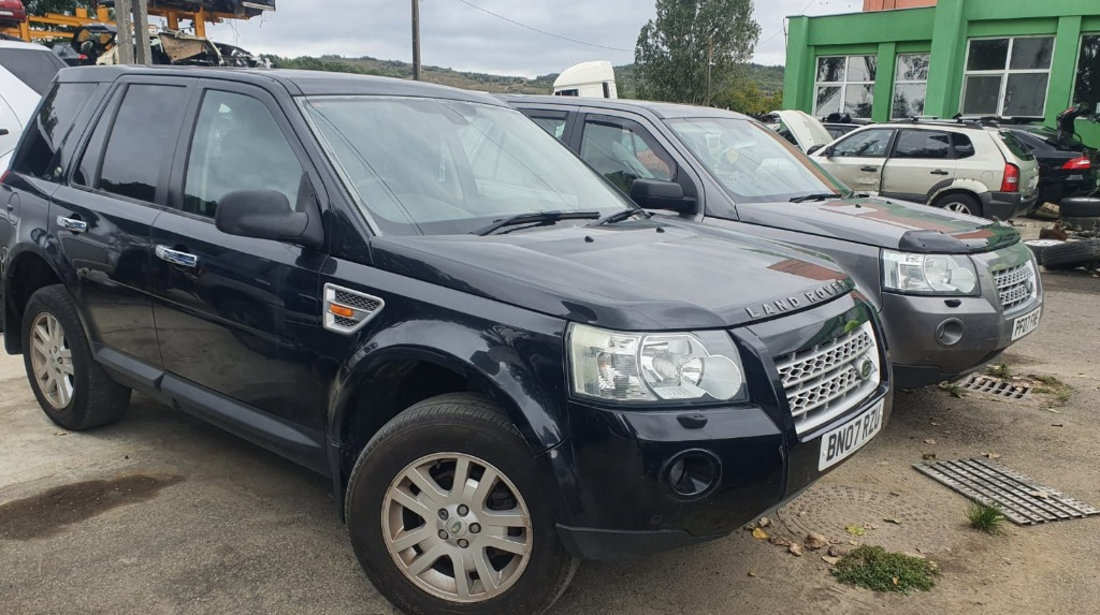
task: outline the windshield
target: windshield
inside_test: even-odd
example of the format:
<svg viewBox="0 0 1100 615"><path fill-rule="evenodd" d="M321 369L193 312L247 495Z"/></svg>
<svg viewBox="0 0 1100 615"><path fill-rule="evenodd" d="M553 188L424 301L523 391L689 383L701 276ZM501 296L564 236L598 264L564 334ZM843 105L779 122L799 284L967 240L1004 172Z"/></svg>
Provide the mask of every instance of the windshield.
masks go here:
<svg viewBox="0 0 1100 615"><path fill-rule="evenodd" d="M830 193L841 196L849 191L792 146L785 142L781 136L749 120L734 118L692 118L667 120L667 124L737 202L786 202L795 197Z"/></svg>
<svg viewBox="0 0 1100 615"><path fill-rule="evenodd" d="M315 97L304 100L303 107L316 126L332 160L361 208L383 233L437 235L470 233L496 220L522 214L595 210L606 216L633 205L540 127L515 110L483 104L435 99L359 96L355 97Z"/></svg>

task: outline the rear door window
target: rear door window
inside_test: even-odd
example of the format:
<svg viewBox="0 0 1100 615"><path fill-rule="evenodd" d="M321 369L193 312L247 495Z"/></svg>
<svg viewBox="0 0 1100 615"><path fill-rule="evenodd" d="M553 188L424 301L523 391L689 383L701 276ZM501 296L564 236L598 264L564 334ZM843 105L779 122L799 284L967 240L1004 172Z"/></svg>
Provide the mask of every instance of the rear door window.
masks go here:
<svg viewBox="0 0 1100 615"><path fill-rule="evenodd" d="M970 138L964 134L958 133L952 133L952 138L954 151L956 159L963 159L975 156L975 148Z"/></svg>
<svg viewBox="0 0 1100 615"><path fill-rule="evenodd" d="M62 142L73 127L77 117L98 85L93 83L63 83L58 85L45 97L37 114L27 126L25 140L12 164L12 169L19 173L43 179L54 181L59 180L59 173L57 155Z"/></svg>
<svg viewBox="0 0 1100 615"><path fill-rule="evenodd" d="M910 130L901 130L895 145L893 157L908 159L947 159L952 157L950 137L946 132L926 130Z"/></svg>
<svg viewBox="0 0 1100 615"><path fill-rule="evenodd" d="M0 66L2 66L40 95L44 95L49 91L51 82L58 71L66 65L48 49L0 48Z"/></svg>

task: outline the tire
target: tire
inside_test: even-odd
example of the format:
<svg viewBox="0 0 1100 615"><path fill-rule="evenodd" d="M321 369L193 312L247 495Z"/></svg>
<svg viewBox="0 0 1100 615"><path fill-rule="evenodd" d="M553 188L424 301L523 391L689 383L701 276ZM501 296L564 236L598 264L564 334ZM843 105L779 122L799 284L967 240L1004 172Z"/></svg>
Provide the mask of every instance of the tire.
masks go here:
<svg viewBox="0 0 1100 615"><path fill-rule="evenodd" d="M114 423L122 418L129 404L131 390L113 381L93 357L88 339L72 299L62 285L50 285L37 290L29 300L23 317L24 363L30 385L42 409L51 421L67 430L82 431Z"/></svg>
<svg viewBox="0 0 1100 615"><path fill-rule="evenodd" d="M1042 252L1041 264L1049 270L1069 269L1096 264L1100 264L1100 240L1087 240L1067 242L1061 245L1048 247Z"/></svg>
<svg viewBox="0 0 1100 615"><path fill-rule="evenodd" d="M984 211L981 202L977 199L969 195L955 192L947 194L936 199L932 204L935 207L969 215L980 217L984 217Z"/></svg>
<svg viewBox="0 0 1100 615"><path fill-rule="evenodd" d="M1050 247L1061 245L1067 243L1063 240L1053 239L1037 239L1035 240L1028 240L1023 243L1033 252L1037 261L1042 263L1042 255L1045 250Z"/></svg>
<svg viewBox="0 0 1100 615"><path fill-rule="evenodd" d="M1075 218L1100 218L1100 198L1088 197L1070 197L1062 200L1059 207L1059 212L1062 217Z"/></svg>
<svg viewBox="0 0 1100 615"><path fill-rule="evenodd" d="M417 403L390 421L372 438L357 460L349 480L345 510L351 542L362 567L378 591L409 615L493 615L542 613L557 600L569 584L579 563L565 552L557 537L551 506L550 492L538 480L532 453L508 418L486 398L472 394L446 394ZM460 458L469 464L467 483L479 485L490 470L500 473L485 491L474 485L470 497L449 500ZM512 511L507 530L489 521L491 513L505 509ZM514 553L485 548L489 541L499 545L507 541ZM489 592L477 571L494 578L497 588ZM460 576L467 581L466 599L458 594ZM468 572L456 576L452 571L463 563ZM411 538L393 548L401 550L391 555L392 543ZM417 576L408 568L424 568ZM419 477L415 484L409 474Z"/></svg>

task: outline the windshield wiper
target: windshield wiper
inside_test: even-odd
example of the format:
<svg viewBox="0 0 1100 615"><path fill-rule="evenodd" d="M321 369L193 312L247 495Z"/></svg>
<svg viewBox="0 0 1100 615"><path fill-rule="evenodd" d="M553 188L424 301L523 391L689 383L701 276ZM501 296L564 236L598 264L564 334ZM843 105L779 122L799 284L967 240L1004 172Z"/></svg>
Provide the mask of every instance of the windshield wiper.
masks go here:
<svg viewBox="0 0 1100 615"><path fill-rule="evenodd" d="M814 193L796 197L790 199L789 202L794 203L800 203L813 200L814 201L821 201L840 198L844 196L837 193Z"/></svg>
<svg viewBox="0 0 1100 615"><path fill-rule="evenodd" d="M507 227L525 224L546 225L552 224L562 220L569 220L588 219L595 220L600 218L600 212L595 210L588 211L550 211L521 214L498 220L471 233L477 235L483 236L491 234L500 229Z"/></svg>
<svg viewBox="0 0 1100 615"><path fill-rule="evenodd" d="M635 215L641 214L643 217L648 218L653 215L641 208L631 207L607 216L599 220L596 225L613 224L624 221Z"/></svg>

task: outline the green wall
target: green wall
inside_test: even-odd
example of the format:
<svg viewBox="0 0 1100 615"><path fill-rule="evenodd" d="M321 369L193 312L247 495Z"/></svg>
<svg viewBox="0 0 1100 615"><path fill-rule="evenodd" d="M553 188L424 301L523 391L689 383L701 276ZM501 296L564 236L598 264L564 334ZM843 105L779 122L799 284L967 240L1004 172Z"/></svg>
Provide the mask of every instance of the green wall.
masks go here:
<svg viewBox="0 0 1100 615"><path fill-rule="evenodd" d="M1051 34L1055 40L1046 105L1046 122L1052 125L1056 115L1071 104L1080 40L1082 33L1100 33L1100 0L939 0L936 7L815 17L792 17L790 21L784 91L784 107L812 112L817 57L829 55L876 54L879 61L873 115L874 121L887 121L891 105L896 53L930 52L930 67L925 109L927 115L953 117L959 110L968 39L977 37ZM1100 148L1100 125L1079 120L1078 131L1087 144Z"/></svg>

